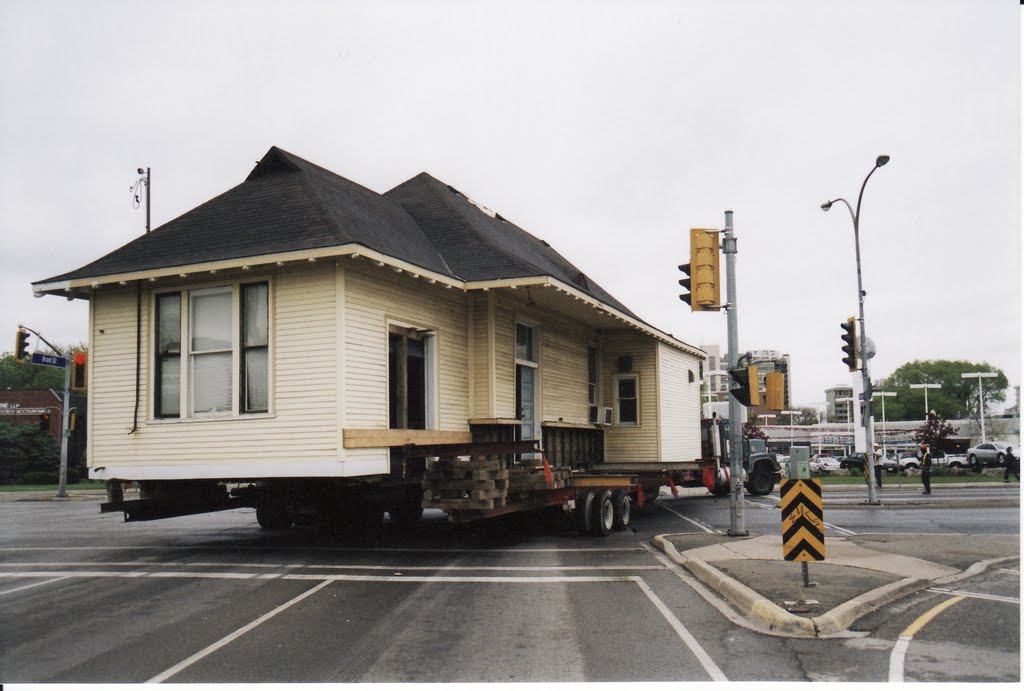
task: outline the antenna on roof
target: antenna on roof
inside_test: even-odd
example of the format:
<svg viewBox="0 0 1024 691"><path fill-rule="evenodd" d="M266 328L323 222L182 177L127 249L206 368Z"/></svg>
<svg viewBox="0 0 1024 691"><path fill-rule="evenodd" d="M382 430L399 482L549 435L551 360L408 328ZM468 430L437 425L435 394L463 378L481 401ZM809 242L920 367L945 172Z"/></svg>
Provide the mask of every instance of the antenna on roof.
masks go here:
<svg viewBox="0 0 1024 691"><path fill-rule="evenodd" d="M140 188L145 186L146 194L146 233L150 233L150 169L148 166L144 171L141 167L137 169L137 173L141 176L130 189L133 195L133 208L138 209L141 203L140 198Z"/></svg>

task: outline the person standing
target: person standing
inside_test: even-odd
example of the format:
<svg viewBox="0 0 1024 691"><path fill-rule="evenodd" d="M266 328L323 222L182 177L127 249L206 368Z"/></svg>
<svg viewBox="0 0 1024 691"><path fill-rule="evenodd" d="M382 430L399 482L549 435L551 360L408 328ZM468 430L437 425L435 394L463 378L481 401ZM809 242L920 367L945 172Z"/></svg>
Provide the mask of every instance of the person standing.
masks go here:
<svg viewBox="0 0 1024 691"><path fill-rule="evenodd" d="M930 485L931 465L931 458L927 444L922 442L916 454L920 464L922 482L924 489L923 494L928 495L931 493Z"/></svg>
<svg viewBox="0 0 1024 691"><path fill-rule="evenodd" d="M874 470L876 487L880 489L882 488L883 467L881 462L882 456L881 446L876 442L873 447L874 461Z"/></svg>
<svg viewBox="0 0 1024 691"><path fill-rule="evenodd" d="M1009 477L1012 473L1016 477L1018 482L1020 481L1019 458L1013 454L1012 447L1008 447L1006 450L1004 477L1004 482L1009 482Z"/></svg>

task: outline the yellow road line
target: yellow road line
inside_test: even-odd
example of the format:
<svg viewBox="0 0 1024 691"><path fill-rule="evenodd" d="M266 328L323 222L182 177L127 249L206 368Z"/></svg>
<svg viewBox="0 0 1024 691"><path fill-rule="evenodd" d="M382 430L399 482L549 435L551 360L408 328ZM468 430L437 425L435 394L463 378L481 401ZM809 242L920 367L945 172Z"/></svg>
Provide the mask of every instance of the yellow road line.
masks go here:
<svg viewBox="0 0 1024 691"><path fill-rule="evenodd" d="M965 599L965 596L954 596L937 605L920 616L899 635L890 657L889 682L900 683L904 681L904 666L906 652L913 637L926 625L942 612L953 605Z"/></svg>

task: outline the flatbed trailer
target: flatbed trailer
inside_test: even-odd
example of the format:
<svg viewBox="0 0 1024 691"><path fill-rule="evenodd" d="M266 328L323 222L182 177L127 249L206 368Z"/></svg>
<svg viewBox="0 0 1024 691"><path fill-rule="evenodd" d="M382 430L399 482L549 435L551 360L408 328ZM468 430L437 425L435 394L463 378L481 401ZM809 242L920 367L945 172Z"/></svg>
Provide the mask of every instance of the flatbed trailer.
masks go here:
<svg viewBox="0 0 1024 691"><path fill-rule="evenodd" d="M255 508L258 523L266 529L284 529L294 524L318 523L340 537L352 536L373 542L379 539L384 512L390 513L392 520L405 528L417 522L426 508L445 510L452 522L465 523L518 513L558 509L570 515L581 535L605 536L630 524L631 505L654 499L662 485L701 486L713 461L596 464L577 468L549 465L538 440L397 446L391 474L357 478L228 478L212 481L147 481L138 483L141 499L125 500L120 481L108 481L108 502L102 505L101 511L123 511L126 521L142 521L245 507Z"/></svg>

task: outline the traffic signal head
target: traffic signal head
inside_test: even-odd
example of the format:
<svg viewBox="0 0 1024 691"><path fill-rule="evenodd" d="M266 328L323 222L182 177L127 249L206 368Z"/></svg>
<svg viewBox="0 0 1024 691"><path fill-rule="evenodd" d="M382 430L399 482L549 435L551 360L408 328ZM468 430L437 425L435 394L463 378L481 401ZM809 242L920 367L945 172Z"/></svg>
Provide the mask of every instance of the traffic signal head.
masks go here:
<svg viewBox="0 0 1024 691"><path fill-rule="evenodd" d="M730 393L744 406L757 406L761 403L758 379L758 370L756 366L752 365L729 370L730 377L736 382L738 386L730 389Z"/></svg>
<svg viewBox="0 0 1024 691"><path fill-rule="evenodd" d="M701 229L691 229L690 234L692 277L693 282L692 297L692 306L694 310L709 311L717 311L720 307L719 237L717 231Z"/></svg>
<svg viewBox="0 0 1024 691"><path fill-rule="evenodd" d="M24 362L29 356L28 352L29 346L28 340L29 338L29 332L23 328L19 328L16 333L15 360L19 363Z"/></svg>
<svg viewBox="0 0 1024 691"><path fill-rule="evenodd" d="M74 352L72 360L72 367L70 387L73 390L85 390L87 387L87 354L84 352Z"/></svg>
<svg viewBox="0 0 1024 691"><path fill-rule="evenodd" d="M39 431L45 433L49 432L50 428L50 417L49 413L39 414Z"/></svg>
<svg viewBox="0 0 1024 691"><path fill-rule="evenodd" d="M848 367L849 371L855 371L859 369L857 340L856 317L851 317L841 324L843 331L842 339L844 343L842 350L846 356L842 360Z"/></svg>
<svg viewBox="0 0 1024 691"><path fill-rule="evenodd" d="M780 372L772 372L765 375L766 398L766 403L765 407L769 410L780 411L785 409L784 383L785 375Z"/></svg>

